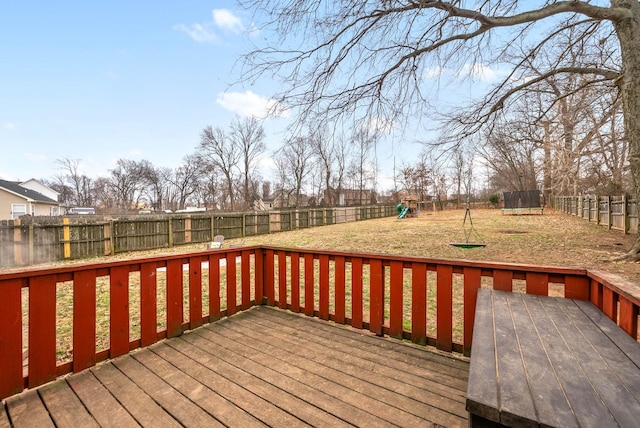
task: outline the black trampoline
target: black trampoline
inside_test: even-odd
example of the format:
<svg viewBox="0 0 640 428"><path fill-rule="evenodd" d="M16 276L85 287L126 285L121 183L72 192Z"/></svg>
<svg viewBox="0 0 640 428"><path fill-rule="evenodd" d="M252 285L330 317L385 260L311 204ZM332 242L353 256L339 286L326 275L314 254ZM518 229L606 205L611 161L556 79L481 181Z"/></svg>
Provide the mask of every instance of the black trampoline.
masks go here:
<svg viewBox="0 0 640 428"><path fill-rule="evenodd" d="M503 192L502 197L503 204L502 213L512 213L516 214L540 212L540 214L543 214L544 208L544 196L542 192L538 190L528 190L526 191L521 191Z"/></svg>

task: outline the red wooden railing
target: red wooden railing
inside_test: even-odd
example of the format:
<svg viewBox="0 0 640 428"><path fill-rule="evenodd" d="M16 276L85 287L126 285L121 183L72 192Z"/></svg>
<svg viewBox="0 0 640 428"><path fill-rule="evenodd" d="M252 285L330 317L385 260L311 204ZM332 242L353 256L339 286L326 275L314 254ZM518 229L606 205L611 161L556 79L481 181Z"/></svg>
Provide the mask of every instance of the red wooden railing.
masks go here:
<svg viewBox="0 0 640 428"><path fill-rule="evenodd" d="M434 346L443 351L470 354L477 288L483 287L511 291L589 300L637 340L639 297L636 285L606 272L579 269L397 256L254 246L217 250L197 253L29 270L0 274L0 399L39 385L66 373L80 371L102 361L148 345L258 304L268 304L373 332ZM73 284L72 356L70 361L57 361L56 327L57 287L69 281ZM100 282L109 284L102 293L108 293L108 344L97 350L98 286ZM25 361L23 350L28 351L28 365ZM134 325L139 325L139 333L133 333ZM140 314L132 308L134 299Z"/></svg>

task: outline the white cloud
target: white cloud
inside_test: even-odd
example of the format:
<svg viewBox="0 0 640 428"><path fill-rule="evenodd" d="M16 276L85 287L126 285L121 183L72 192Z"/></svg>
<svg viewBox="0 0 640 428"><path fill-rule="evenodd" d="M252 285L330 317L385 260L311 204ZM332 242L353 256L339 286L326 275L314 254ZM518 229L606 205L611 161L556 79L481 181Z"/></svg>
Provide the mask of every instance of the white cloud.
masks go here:
<svg viewBox="0 0 640 428"><path fill-rule="evenodd" d="M467 63L457 70L449 68L445 68L438 66L426 68L421 77L425 79L438 78L447 75L453 76L454 79L461 79L470 78L487 83L491 83L504 76L505 74L503 70L492 68L483 64L475 63L476 64Z"/></svg>
<svg viewBox="0 0 640 428"><path fill-rule="evenodd" d="M377 132L388 134L392 132L395 125L395 121L378 117L377 117L370 119L366 125L366 127L369 131L375 133L379 133Z"/></svg>
<svg viewBox="0 0 640 428"><path fill-rule="evenodd" d="M476 64L471 64L467 63L462 67L458 73L458 77L470 77L479 80L483 82L492 82L499 78L500 72L482 64L474 63Z"/></svg>
<svg viewBox="0 0 640 428"><path fill-rule="evenodd" d="M241 33L245 31L245 27L240 19L231 11L227 9L214 9L212 12L214 22L216 26L227 31L237 34Z"/></svg>
<svg viewBox="0 0 640 428"><path fill-rule="evenodd" d="M209 24L201 24L197 23L189 26L182 24L178 24L174 26L174 29L185 33L195 41L199 43L218 43L220 40L218 36L212 31Z"/></svg>
<svg viewBox="0 0 640 428"><path fill-rule="evenodd" d="M253 37L260 32L252 24L249 29L244 25L241 19L230 10L226 9L212 9L212 22L198 23L189 25L181 24L174 25L174 29L187 34L190 38L199 43L220 43L221 39L215 30L217 29L227 33L237 34L246 33Z"/></svg>
<svg viewBox="0 0 640 428"><path fill-rule="evenodd" d="M11 122L8 122L3 125L3 128L8 131L12 131L16 130L16 126L15 124Z"/></svg>
<svg viewBox="0 0 640 428"><path fill-rule="evenodd" d="M263 97L251 91L243 92L230 92L218 94L216 101L219 105L228 110L243 116L251 116L262 119L266 118L270 114L280 117L288 117L288 111L275 100Z"/></svg>
<svg viewBox="0 0 640 428"><path fill-rule="evenodd" d="M446 70L443 67L437 66L433 67L430 67L425 70L423 74L423 78L427 79L432 78L437 78L444 74Z"/></svg>

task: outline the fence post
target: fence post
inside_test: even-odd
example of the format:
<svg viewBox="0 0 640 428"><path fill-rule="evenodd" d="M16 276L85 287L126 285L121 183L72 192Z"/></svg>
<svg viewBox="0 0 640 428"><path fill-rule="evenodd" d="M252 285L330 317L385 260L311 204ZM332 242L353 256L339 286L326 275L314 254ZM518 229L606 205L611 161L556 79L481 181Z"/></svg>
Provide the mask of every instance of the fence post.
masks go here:
<svg viewBox="0 0 640 428"><path fill-rule="evenodd" d="M600 196L598 195L595 196L596 200L595 202L596 204L596 215L597 223L599 226L601 222L600 219Z"/></svg>
<svg viewBox="0 0 640 428"><path fill-rule="evenodd" d="M191 226L191 215L187 214L185 218L184 243L191 243L192 239Z"/></svg>
<svg viewBox="0 0 640 428"><path fill-rule="evenodd" d="M15 219L13 224L14 230L14 237L13 241L14 243L14 259L16 265L23 265L22 252L22 242L21 223L20 219Z"/></svg>
<svg viewBox="0 0 640 428"><path fill-rule="evenodd" d="M623 225L623 234L627 235L628 227L628 215L627 202L627 198L626 194L622 194L622 205Z"/></svg>
<svg viewBox="0 0 640 428"><path fill-rule="evenodd" d="M584 195L580 195L579 198L579 217L583 219L584 219L584 207L585 197Z"/></svg>
<svg viewBox="0 0 640 428"><path fill-rule="evenodd" d="M63 254L65 259L69 259L71 257L70 244L70 235L69 218L64 216L63 221Z"/></svg>
<svg viewBox="0 0 640 428"><path fill-rule="evenodd" d="M103 231L104 247L104 255L108 255L112 254L111 251L111 239L110 241L111 233L111 222L107 222L109 223L104 223Z"/></svg>
<svg viewBox="0 0 640 428"><path fill-rule="evenodd" d="M33 264L35 259L34 246L34 223L33 225L32 223L28 225L28 258L29 266Z"/></svg>
<svg viewBox="0 0 640 428"><path fill-rule="evenodd" d="M171 247L173 246L173 235L172 220L170 216L168 218L168 246Z"/></svg>

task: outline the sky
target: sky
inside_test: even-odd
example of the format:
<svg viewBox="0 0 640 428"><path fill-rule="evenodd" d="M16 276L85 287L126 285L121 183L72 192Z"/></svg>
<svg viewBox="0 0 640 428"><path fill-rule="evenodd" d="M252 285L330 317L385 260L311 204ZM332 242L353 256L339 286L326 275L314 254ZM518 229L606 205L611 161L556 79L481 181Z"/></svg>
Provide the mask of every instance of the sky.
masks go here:
<svg viewBox="0 0 640 428"><path fill-rule="evenodd" d="M235 65L241 54L250 51L253 37L262 37L247 12L238 9L233 0L164 0L150 2L135 0L102 2L61 0L54 1L5 1L0 8L0 178L8 180L51 179L63 172L57 159L79 160L80 171L91 177L106 175L118 159L147 160L157 167L178 167L185 156L195 152L203 127L210 126L228 129L236 114L262 116L272 101L268 97L277 90L270 81L260 81L248 88L235 85L239 68ZM261 175L267 179L274 176L269 156L286 136L285 129L291 116L267 120L264 124L268 149L261 165ZM381 189L390 187L394 157L399 153L410 158L420 151L419 145L406 141L399 149L391 143L379 152Z"/></svg>
<svg viewBox="0 0 640 428"><path fill-rule="evenodd" d="M135 1L86 2L64 1L3 2L0 10L0 179L25 180L31 178L50 178L62 172L56 159L78 159L82 171L89 176L106 175L118 159L148 160L156 166L177 167L185 156L195 151L203 128L209 125L227 129L236 115L263 115L268 104L270 89L267 84L250 88L230 87L236 81L234 65L242 52L247 52L252 37L251 24L232 1ZM283 137L286 119L274 119L265 123L269 146L275 146Z"/></svg>

